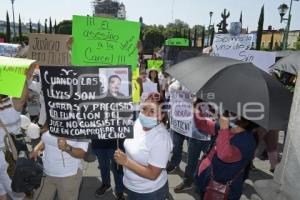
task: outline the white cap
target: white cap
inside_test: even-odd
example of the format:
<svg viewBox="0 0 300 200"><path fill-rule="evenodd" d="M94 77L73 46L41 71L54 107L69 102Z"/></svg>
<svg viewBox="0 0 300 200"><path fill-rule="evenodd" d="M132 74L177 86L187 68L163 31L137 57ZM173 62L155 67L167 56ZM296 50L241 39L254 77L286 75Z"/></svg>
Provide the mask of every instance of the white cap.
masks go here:
<svg viewBox="0 0 300 200"><path fill-rule="evenodd" d="M24 115L20 115L21 121L21 128L23 129L27 129L31 122L31 121L28 117Z"/></svg>
<svg viewBox="0 0 300 200"><path fill-rule="evenodd" d="M36 139L40 137L40 130L39 126L33 123L30 123L30 124L25 132L26 136L30 137L32 139Z"/></svg>

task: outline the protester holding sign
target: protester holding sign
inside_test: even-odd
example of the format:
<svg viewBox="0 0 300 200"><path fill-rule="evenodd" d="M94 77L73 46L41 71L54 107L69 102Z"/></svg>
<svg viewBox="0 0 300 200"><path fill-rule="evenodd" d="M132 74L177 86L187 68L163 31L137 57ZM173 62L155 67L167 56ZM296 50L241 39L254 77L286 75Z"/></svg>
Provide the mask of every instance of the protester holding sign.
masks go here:
<svg viewBox="0 0 300 200"><path fill-rule="evenodd" d="M141 112L138 119L135 124L134 129L134 138L125 140L124 145L126 152L126 154L118 148L114 155L116 162L124 167L124 175L123 182L127 189L128 200L165 200L168 196L168 180L167 173L165 169L172 149L172 141L169 133L162 122L165 115L162 111L161 105L163 102L162 96L158 93L151 93L146 99L144 104L141 107Z"/></svg>
<svg viewBox="0 0 300 200"><path fill-rule="evenodd" d="M159 74L157 70L150 70L149 73L148 77L151 81L157 85L157 90L159 93L160 89L159 76L158 76Z"/></svg>
<svg viewBox="0 0 300 200"><path fill-rule="evenodd" d="M43 162L44 172L46 176L42 181L41 187L35 192L34 199L37 200L53 200L57 192L58 200L73 200L78 199L79 189L82 180L81 159L83 159L88 147L88 141L67 139L50 135L48 130L42 136L42 140L34 149L31 153L31 157L36 159L42 150L43 152Z"/></svg>

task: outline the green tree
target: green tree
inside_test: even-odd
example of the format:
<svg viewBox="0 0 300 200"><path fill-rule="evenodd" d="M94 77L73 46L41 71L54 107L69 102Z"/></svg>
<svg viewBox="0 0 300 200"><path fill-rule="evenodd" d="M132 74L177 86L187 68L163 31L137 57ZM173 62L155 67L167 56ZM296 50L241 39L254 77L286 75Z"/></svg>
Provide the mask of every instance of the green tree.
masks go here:
<svg viewBox="0 0 300 200"><path fill-rule="evenodd" d="M211 47L213 44L213 42L215 34L215 28L214 25L211 31L210 44Z"/></svg>
<svg viewBox="0 0 300 200"><path fill-rule="evenodd" d="M201 40L202 46L203 49L205 46L205 26L202 31L202 37L201 35L202 38L202 42Z"/></svg>
<svg viewBox="0 0 300 200"><path fill-rule="evenodd" d="M57 34L58 32L56 20L55 19L54 29L54 33Z"/></svg>
<svg viewBox="0 0 300 200"><path fill-rule="evenodd" d="M30 33L32 33L33 32L32 27L32 22L30 18L29 29Z"/></svg>
<svg viewBox="0 0 300 200"><path fill-rule="evenodd" d="M164 34L165 37L168 38L180 37L182 36L181 32L182 31L180 30L189 29L189 25L186 23L178 19L176 19L174 23L169 23L166 27Z"/></svg>
<svg viewBox="0 0 300 200"><path fill-rule="evenodd" d="M20 14L19 15L19 22L18 26L19 36L19 42L22 43L22 24Z"/></svg>
<svg viewBox="0 0 300 200"><path fill-rule="evenodd" d="M44 33L48 34L46 33L48 33L47 20L48 19L45 19L44 28Z"/></svg>
<svg viewBox="0 0 300 200"><path fill-rule="evenodd" d="M143 42L143 46L145 53L152 54L154 51L154 49L159 48L162 46L165 40L165 38L163 34L162 30L155 25L153 26L148 26L145 28Z"/></svg>
<svg viewBox="0 0 300 200"><path fill-rule="evenodd" d="M194 42L194 47L197 47L197 45L198 33L196 27L194 30L193 41L194 41L193 44Z"/></svg>
<svg viewBox="0 0 300 200"><path fill-rule="evenodd" d="M257 33L256 46L256 50L260 50L261 48L262 35L263 31L264 21L264 4L261 9L261 11L258 24Z"/></svg>
<svg viewBox="0 0 300 200"><path fill-rule="evenodd" d="M8 11L7 10L6 17L6 42L9 43L11 42L11 32L10 23Z"/></svg>
<svg viewBox="0 0 300 200"><path fill-rule="evenodd" d="M71 35L72 33L72 20L64 20L57 25L57 29L59 34L64 34Z"/></svg>
<svg viewBox="0 0 300 200"><path fill-rule="evenodd" d="M269 45L269 49L272 51L273 50L274 38L274 32L272 29L272 33L271 40Z"/></svg>
<svg viewBox="0 0 300 200"><path fill-rule="evenodd" d="M40 33L41 33L41 25L39 20L38 23L38 27L37 32Z"/></svg>
<svg viewBox="0 0 300 200"><path fill-rule="evenodd" d="M239 22L241 23L241 27L242 29L243 19L243 15L241 10Z"/></svg>
<svg viewBox="0 0 300 200"><path fill-rule="evenodd" d="M52 31L53 28L52 25L52 21L50 16L49 23L49 33L52 34L53 33L53 29Z"/></svg>

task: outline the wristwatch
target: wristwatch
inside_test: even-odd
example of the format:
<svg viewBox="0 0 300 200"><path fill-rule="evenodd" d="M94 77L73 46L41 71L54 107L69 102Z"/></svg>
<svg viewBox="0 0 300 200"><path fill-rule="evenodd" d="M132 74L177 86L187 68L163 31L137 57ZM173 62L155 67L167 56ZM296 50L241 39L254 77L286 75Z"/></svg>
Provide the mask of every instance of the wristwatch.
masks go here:
<svg viewBox="0 0 300 200"><path fill-rule="evenodd" d="M72 146L68 145L67 146L65 149L66 152L71 153L73 148Z"/></svg>

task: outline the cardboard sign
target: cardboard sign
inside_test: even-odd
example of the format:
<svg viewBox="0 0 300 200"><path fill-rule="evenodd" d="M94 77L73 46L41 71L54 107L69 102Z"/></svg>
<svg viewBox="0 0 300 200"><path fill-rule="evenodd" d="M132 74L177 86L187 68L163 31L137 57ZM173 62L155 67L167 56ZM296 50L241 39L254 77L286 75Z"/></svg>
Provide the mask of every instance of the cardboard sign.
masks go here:
<svg viewBox="0 0 300 200"><path fill-rule="evenodd" d="M70 64L70 57L69 52L67 48L66 42L70 36L66 35L52 34L42 34L32 33L29 37L29 47L28 58L32 59L37 60L39 65L50 66L69 66Z"/></svg>
<svg viewBox="0 0 300 200"><path fill-rule="evenodd" d="M169 38L171 39L167 39L165 42L165 45L170 46L187 46L185 47L189 46L189 40L185 38Z"/></svg>
<svg viewBox="0 0 300 200"><path fill-rule="evenodd" d="M252 44L254 41L254 35L252 34L242 34L234 36L235 35L225 34L216 34L214 38L213 45L213 52L216 52L224 50L236 50L240 51L243 50L247 50L251 49L252 45Z"/></svg>
<svg viewBox="0 0 300 200"><path fill-rule="evenodd" d="M188 137L192 137L192 130L193 110L193 105L192 100L191 93L184 91L173 91L170 93L171 113L171 128L172 130L177 132Z"/></svg>
<svg viewBox="0 0 300 200"><path fill-rule="evenodd" d="M150 69L157 70L159 72L161 72L163 65L163 60L148 60L147 62L148 70L152 70Z"/></svg>
<svg viewBox="0 0 300 200"><path fill-rule="evenodd" d="M131 70L129 66L114 67L41 67L42 81L42 88L45 100L46 112L50 133L54 135L70 138L86 138L103 140L108 139L133 138L133 123L131 86L130 82L131 78Z"/></svg>
<svg viewBox="0 0 300 200"><path fill-rule="evenodd" d="M215 52L211 55L216 56L225 57L252 63L261 69L269 73L269 67L273 65L275 62L276 56L276 52L254 51L256 50L240 50L242 51L234 50L224 50L216 52Z"/></svg>
<svg viewBox="0 0 300 200"><path fill-rule="evenodd" d="M21 45L15 44L4 43L0 43L0 56L13 57L15 57L19 51L21 47Z"/></svg>
<svg viewBox="0 0 300 200"><path fill-rule="evenodd" d="M72 33L74 40L72 47L72 65L79 66L95 66L130 65L134 69L137 67L138 55L137 43L139 39L140 31L140 23L121 20L86 16L88 17L78 16L73 16L73 20Z"/></svg>
<svg viewBox="0 0 300 200"><path fill-rule="evenodd" d="M23 89L26 78L27 71L28 71L30 66L35 62L34 60L15 58L8 57L4 57L0 56L0 94L9 95L7 96L15 97L19 98L22 94Z"/></svg>

